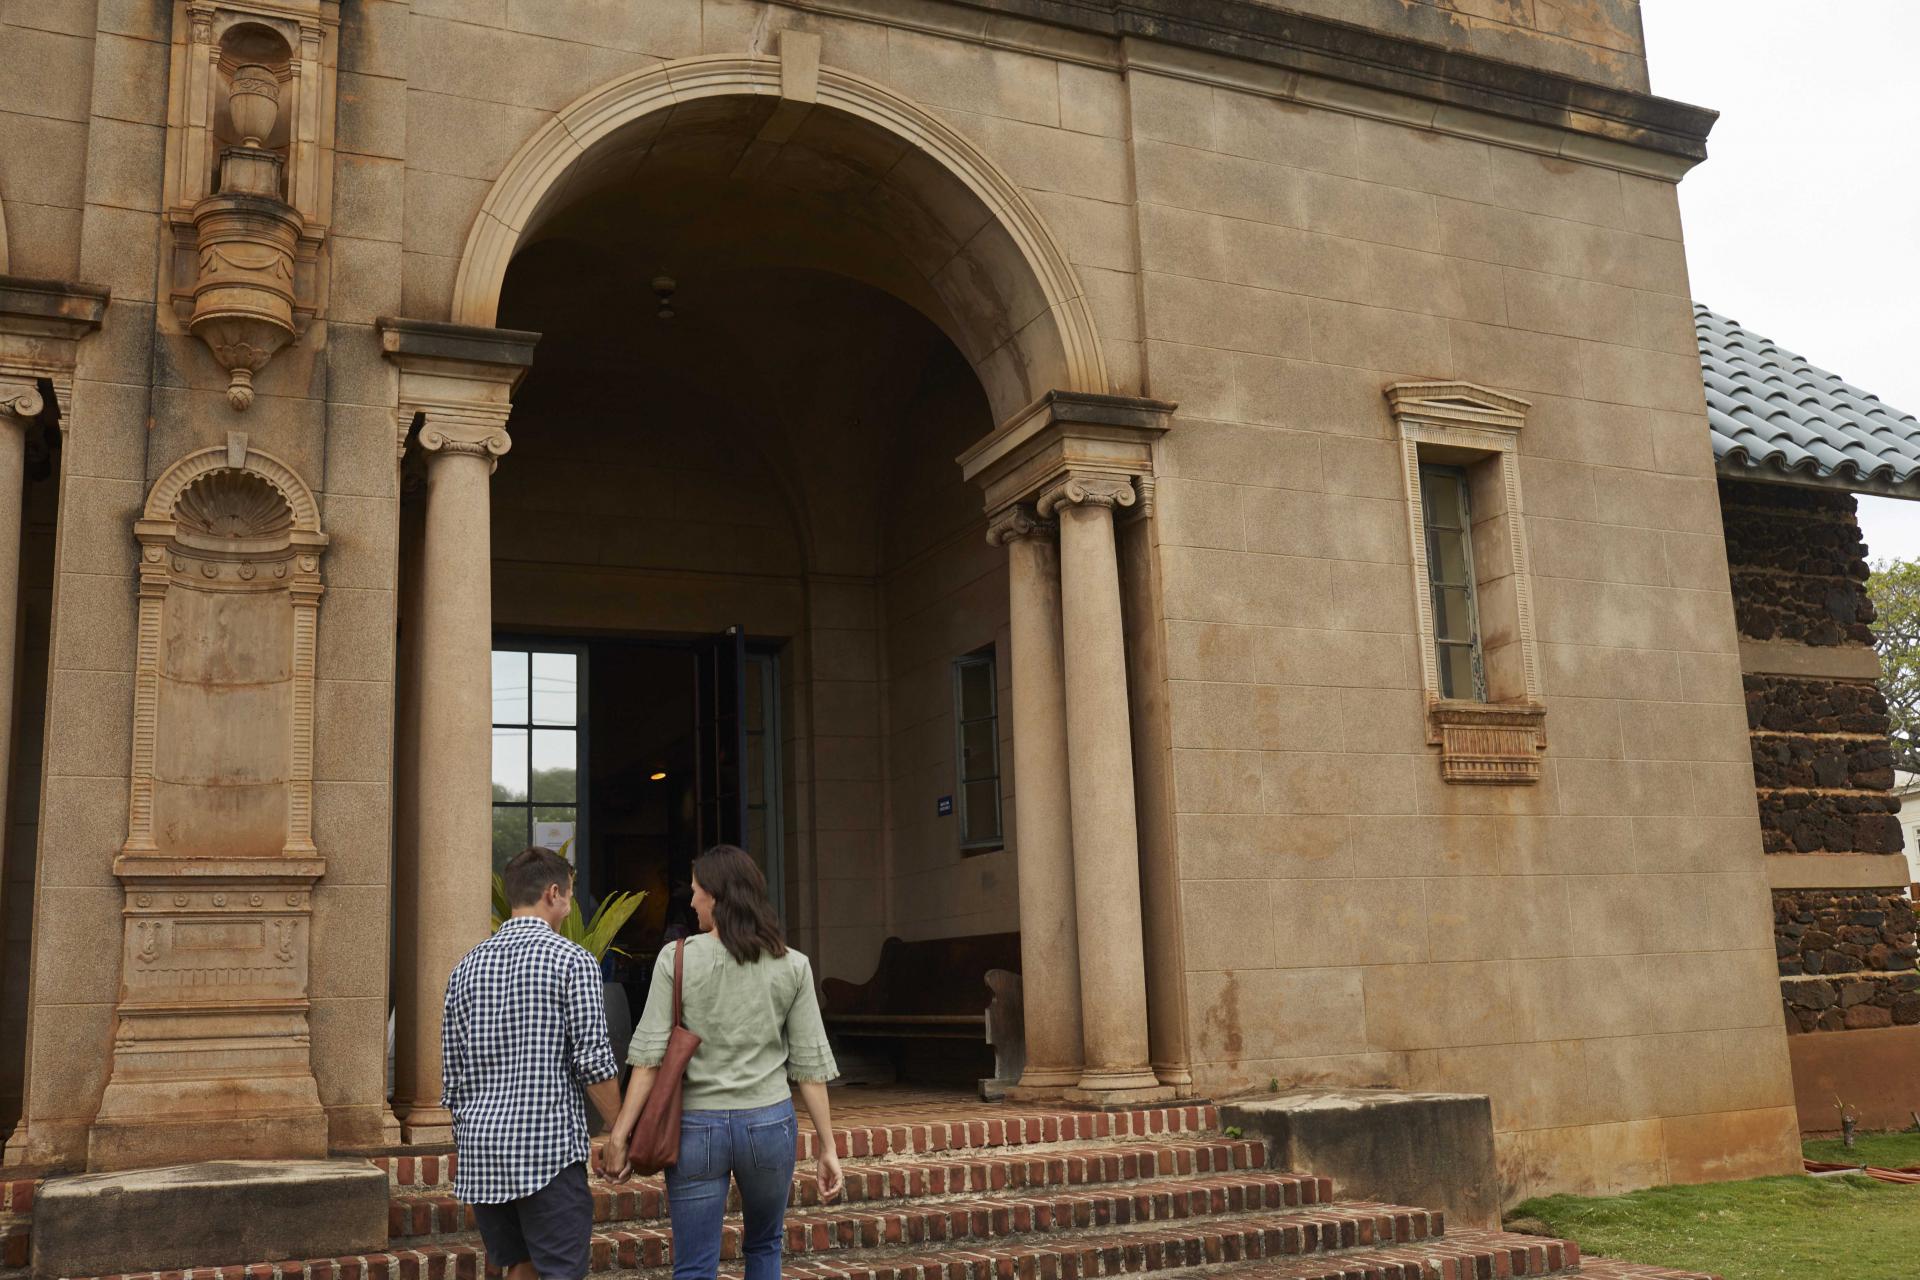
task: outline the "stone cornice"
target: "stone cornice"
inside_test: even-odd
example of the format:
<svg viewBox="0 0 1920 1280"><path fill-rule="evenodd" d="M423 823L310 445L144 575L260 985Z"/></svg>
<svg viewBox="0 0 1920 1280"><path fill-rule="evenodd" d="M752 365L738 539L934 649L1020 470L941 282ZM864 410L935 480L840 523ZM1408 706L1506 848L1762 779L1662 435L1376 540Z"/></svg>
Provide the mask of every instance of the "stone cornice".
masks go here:
<svg viewBox="0 0 1920 1280"><path fill-rule="evenodd" d="M1182 74L1363 114L1401 118L1432 128L1674 180L1706 156L1705 141L1718 112L1685 103L1246 0L950 0L914 24L980 42L1110 66L1133 65ZM897 7L882 0L787 0L793 7L901 24Z"/></svg>
<svg viewBox="0 0 1920 1280"><path fill-rule="evenodd" d="M533 332L391 317L377 319L384 354L402 368L467 365L497 369L504 375L511 371L515 383L530 366L540 334Z"/></svg>
<svg viewBox="0 0 1920 1280"><path fill-rule="evenodd" d="M111 294L104 287L61 281L0 274L0 334L61 339L72 342L101 327Z"/></svg>

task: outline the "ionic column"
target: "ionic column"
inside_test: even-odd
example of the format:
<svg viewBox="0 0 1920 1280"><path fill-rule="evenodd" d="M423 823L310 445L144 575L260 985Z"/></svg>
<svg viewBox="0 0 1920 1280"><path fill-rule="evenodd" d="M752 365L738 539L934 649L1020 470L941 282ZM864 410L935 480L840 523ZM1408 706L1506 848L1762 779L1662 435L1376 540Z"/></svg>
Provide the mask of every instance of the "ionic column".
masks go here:
<svg viewBox="0 0 1920 1280"><path fill-rule="evenodd" d="M403 429L418 419L417 445L425 461L426 498L418 545L412 662L398 673L414 687L402 693L403 736L396 749L410 753L396 774L413 791L397 805L413 836L396 850L397 931L408 940L396 947L396 1023L394 1108L407 1144L441 1143L451 1140L451 1117L441 1106L441 1014L448 977L457 962L489 933L491 853L491 642L490 479L498 458L509 451L510 393L527 369L538 334L405 320L382 320L382 348L400 371L398 406Z"/></svg>
<svg viewBox="0 0 1920 1280"><path fill-rule="evenodd" d="M451 1141L451 1117L440 1106L440 1013L448 978L456 963L489 933L491 821L491 645L490 478L497 459L511 447L503 411L497 418L429 411L418 440L427 460L427 501L420 553L418 701L413 776L418 828L414 845L415 915L398 926L413 931L409 970L396 973L396 981L410 986L411 1025L395 1031L410 1038L406 1054L396 1053L395 1107L407 1143Z"/></svg>
<svg viewBox="0 0 1920 1280"><path fill-rule="evenodd" d="M35 381L0 376L0 827L5 825L10 787L11 747L16 671L20 549L24 499L24 465L27 434L31 424L44 407L44 400Z"/></svg>
<svg viewBox="0 0 1920 1280"><path fill-rule="evenodd" d="M1040 495L1038 511L1059 521L1066 713L1085 1064L1077 1087L1066 1093L1068 1100L1101 1104L1125 1104L1170 1099L1173 1090L1160 1085L1150 1065L1138 838L1124 641L1113 507L1133 505L1135 492L1129 477L1069 472Z"/></svg>
<svg viewBox="0 0 1920 1280"><path fill-rule="evenodd" d="M1016 793L1015 814L1026 1060L1018 1085L1009 1095L1018 1100L1057 1096L1079 1083L1082 1072L1082 1024L1062 649L1060 576L1055 527L1039 520L1023 503L1004 510L989 525L988 542L1007 547L1009 563L1013 745Z"/></svg>

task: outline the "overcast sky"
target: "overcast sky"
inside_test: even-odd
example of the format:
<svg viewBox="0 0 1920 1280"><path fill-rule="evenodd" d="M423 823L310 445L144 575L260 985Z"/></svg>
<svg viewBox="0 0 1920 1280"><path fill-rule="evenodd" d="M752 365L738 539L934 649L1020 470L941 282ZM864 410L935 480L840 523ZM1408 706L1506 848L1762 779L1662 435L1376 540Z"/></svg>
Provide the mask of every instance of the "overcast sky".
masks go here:
<svg viewBox="0 0 1920 1280"><path fill-rule="evenodd" d="M1682 181L1680 191L1693 297L1909 414L1920 416L1920 105L1920 0L1641 0L1652 88L1658 94L1719 110L1708 144L1709 158ZM1920 558L1920 503L1861 497L1861 522L1871 557Z"/></svg>

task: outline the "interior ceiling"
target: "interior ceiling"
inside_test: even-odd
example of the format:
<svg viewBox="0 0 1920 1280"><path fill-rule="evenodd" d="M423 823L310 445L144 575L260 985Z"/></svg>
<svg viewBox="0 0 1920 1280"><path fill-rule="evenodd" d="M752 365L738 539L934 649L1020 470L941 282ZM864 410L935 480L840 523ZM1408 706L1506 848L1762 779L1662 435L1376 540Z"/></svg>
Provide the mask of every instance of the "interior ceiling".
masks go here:
<svg viewBox="0 0 1920 1280"><path fill-rule="evenodd" d="M541 333L532 370L515 397L516 452L535 457L563 430L578 439L590 422L624 422L630 434L660 429L715 431L746 445L785 492L804 543L822 535L821 520L871 519L879 486L902 449L914 448L913 404L931 380L951 389L954 364L967 365L940 320L943 306L897 240L876 230L863 203L842 209L818 192L799 192L761 172L747 176L710 131L699 148L656 146L621 172L570 187L574 203L549 212L514 259L503 284L499 324ZM977 400L978 435L993 426L985 394L967 373L961 393ZM675 280L671 318L661 318L653 280L663 274Z"/></svg>

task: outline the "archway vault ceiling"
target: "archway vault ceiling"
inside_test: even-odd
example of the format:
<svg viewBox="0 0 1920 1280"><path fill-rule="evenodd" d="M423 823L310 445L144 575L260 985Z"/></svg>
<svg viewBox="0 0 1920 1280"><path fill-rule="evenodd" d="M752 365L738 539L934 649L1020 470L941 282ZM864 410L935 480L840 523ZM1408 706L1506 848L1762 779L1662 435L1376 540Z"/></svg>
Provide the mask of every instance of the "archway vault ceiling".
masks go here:
<svg viewBox="0 0 1920 1280"><path fill-rule="evenodd" d="M455 320L492 325L508 258L546 239L576 239L606 251L622 264L629 282L669 268L657 260L675 254L720 266L780 265L842 274L889 292L940 326L973 366L999 421L1050 389L1107 391L1104 363L1079 284L1038 215L1000 171L942 123L881 86L830 68L819 69L819 99L792 129L768 127L778 108L779 62L765 58L695 59L641 71L586 95L530 140L495 185L470 237L456 287Z"/></svg>

